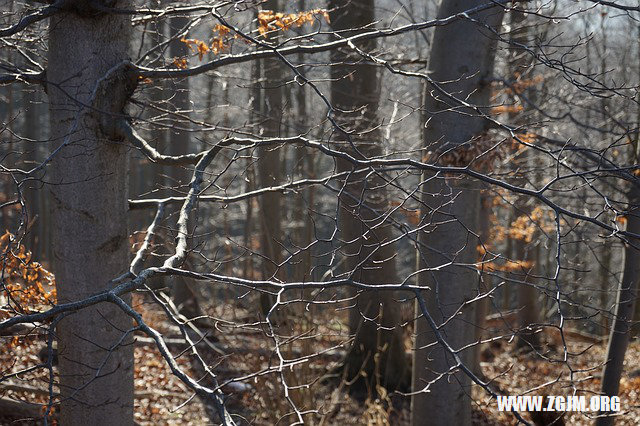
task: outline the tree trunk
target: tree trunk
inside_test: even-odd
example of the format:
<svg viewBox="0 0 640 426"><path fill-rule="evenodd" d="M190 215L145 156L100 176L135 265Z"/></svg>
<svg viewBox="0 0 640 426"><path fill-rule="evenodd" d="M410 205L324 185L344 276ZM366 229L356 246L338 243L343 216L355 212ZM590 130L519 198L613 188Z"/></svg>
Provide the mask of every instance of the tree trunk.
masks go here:
<svg viewBox="0 0 640 426"><path fill-rule="evenodd" d="M296 199L296 206L293 212L293 216L296 223L297 237L297 242L298 247L304 247L313 242L313 224L309 212L309 205L312 209L315 189L312 185L307 190L302 190ZM314 150L301 147L294 147L295 154L293 175L302 178L315 177L313 169L314 155ZM295 124L295 131L299 132L308 128L308 119L306 86L298 86L295 91L295 97L297 106ZM309 248L300 256L294 267L294 278L297 282L311 279L312 267L312 250ZM306 10L306 0L298 0L298 9L302 11ZM302 52L297 55L297 60L299 64L305 63L305 56ZM299 70L304 76L304 69Z"/></svg>
<svg viewBox="0 0 640 426"><path fill-rule="evenodd" d="M8 130L3 138L4 152L14 153L13 137L15 122L17 118L14 111L14 104L15 100L14 93L15 89L14 85L10 84L2 88L0 95L0 122L5 129ZM8 199L13 196L14 190L11 180L9 176L4 175L0 177L0 200L5 201L5 195ZM13 221L15 214L8 213L8 209L3 209L0 219L0 225L3 232L13 227L14 225ZM6 50L6 56L1 59L9 64L13 63L13 49ZM14 0L8 3L8 14L12 14L14 9ZM3 91L6 95L2 97Z"/></svg>
<svg viewBox="0 0 640 426"><path fill-rule="evenodd" d="M260 245L263 256L262 265L263 278L269 280L282 277L277 265L282 261L282 248L279 243L283 238L281 222L282 212L282 195L280 191L267 193L259 197L261 238ZM264 137L280 137L283 112L283 89L282 84L283 66L279 58L262 60L262 75L261 84L263 88L261 108L263 123L261 131ZM257 163L258 177L261 189L279 185L281 181L282 165L280 147L274 146L264 146L257 149L259 159ZM260 299L262 311L266 314L275 302L275 298L266 293L262 293ZM278 11L278 0L269 0L264 3L264 9ZM267 35L267 41L276 42L276 35ZM278 318L276 322L282 322L283 318Z"/></svg>
<svg viewBox="0 0 640 426"><path fill-rule="evenodd" d="M536 326L539 322L540 311L539 294L534 282L535 269L536 265L531 261L532 257L529 250L527 250L527 242L523 239L519 239L515 241L515 249L516 261L520 262L521 266L518 271L514 276L521 281L518 285L518 332L517 347L526 350L540 350L540 341ZM521 211L530 211L530 208L523 207Z"/></svg>
<svg viewBox="0 0 640 426"><path fill-rule="evenodd" d="M636 95L636 101L637 105L636 112L636 126L635 145L636 149L640 144L640 91L638 91ZM634 318L634 322L636 325L636 330L631 332L636 336L640 336L640 303L636 303ZM638 64L638 76L640 80L640 23L637 26L637 32L638 36L637 40Z"/></svg>
<svg viewBox="0 0 640 426"><path fill-rule="evenodd" d="M26 139L23 143L26 151L27 168L31 168L36 165L40 157L39 153L41 134L40 117L41 109L39 88L27 87L23 90L22 105L22 109L24 112L24 116L22 136ZM43 262L43 236L46 241L45 231L42 227L44 210L41 204L41 200L39 188L42 183L35 181L28 184L24 190L25 202L28 214L28 220L31 227L25 244L36 260Z"/></svg>
<svg viewBox="0 0 640 426"><path fill-rule="evenodd" d="M388 242L393 238L389 224L380 224L381 216L387 212L389 206L385 181L368 169L352 174L343 184L345 189L340 198L339 220L340 236L344 246L341 253L346 257L345 266L351 279L367 284L385 284L397 282L395 258L395 246ZM378 384L391 389L399 387L406 381L406 361L402 331L400 327L400 310L392 292L369 291L358 294L354 307L349 310L350 333L356 336L345 361L349 380L362 375L369 384ZM335 116L340 125L351 132L351 139L356 149L349 143L347 135L336 132L337 145L354 156L363 159L377 157L383 154L377 113L380 94L380 80L375 66L362 63L363 59L349 47L344 51L332 51L331 60L331 103L336 110ZM329 4L332 28L344 37L356 34L353 28L360 28L375 21L374 0L332 0ZM337 164L338 172L353 171L352 163L338 159ZM358 46L368 53L376 48L376 41L369 41ZM347 61L356 65L345 65Z"/></svg>
<svg viewBox="0 0 640 426"><path fill-rule="evenodd" d="M535 243L535 239L531 237L531 243L527 243L523 236L514 241L515 253L515 260L521 264L521 268L512 275L522 283L517 283L517 293L518 325L519 329L517 347L532 349L539 349L539 335L532 327L539 322L538 292L534 284L535 266L532 262L531 249ZM529 53L517 45L528 45L529 27L525 24L526 14L520 10L512 8L509 13L510 33L510 41L513 43L509 52L509 77L515 81L524 81L529 78L530 64ZM531 214L532 206L528 197L520 196L516 201L516 205L514 209L514 216L517 220L519 216ZM520 162L525 170L529 169L530 151L526 149L518 155ZM509 112L509 118L512 125L525 124L518 112ZM519 98L514 94L512 101L516 107ZM521 185L526 185L525 177L521 177Z"/></svg>
<svg viewBox="0 0 640 426"><path fill-rule="evenodd" d="M249 118L249 122L257 128L260 120L260 113L262 102L262 91L260 85L260 80L262 65L261 61L257 60L252 62L251 75L252 88L251 89L251 106ZM254 201L251 197L246 199L246 212L244 224L244 247L252 248L252 236L254 232L254 213L253 209ZM255 189L256 183L255 168L253 164L253 160L247 156L246 163L247 177L245 187L245 192L249 193ZM248 279L254 279L254 263L253 256L247 255L244 260L244 277Z"/></svg>
<svg viewBox="0 0 640 426"><path fill-rule="evenodd" d="M180 155L190 152L191 144L190 131L180 129L189 127L189 123L172 114L169 125L171 127L167 150L169 155ZM188 116L191 109L188 78L168 79L166 89L172 95L169 97L170 109L177 114ZM184 27L188 25L190 19L186 17L173 17L167 21L170 40L169 45L169 58L183 58L189 56L189 47L181 39L188 36L178 36ZM167 166L167 180L166 184L170 187L180 187L186 194L192 175L192 171L185 167L175 166Z"/></svg>
<svg viewBox="0 0 640 426"><path fill-rule="evenodd" d="M618 291L616 303L616 309L607 350L606 362L603 372L601 387L602 394L609 396L618 395L619 385L623 370L623 364L631 333L631 328L636 302L639 296L640 268L640 240L632 239L625 245L624 256L624 267L623 274ZM627 231L636 234L640 234L640 188L634 183L629 192L629 212L626 216L627 220ZM597 417L595 425L600 426L614 425L615 416Z"/></svg>
<svg viewBox="0 0 640 426"><path fill-rule="evenodd" d="M478 234L480 238L479 243L489 246L489 242L492 210L492 194L484 191L480 196ZM474 338L476 342L480 342L488 337L486 330L486 318L490 310L490 301L489 297L485 297L477 302L474 325L475 329ZM491 274L486 274L484 266L481 264L479 268L477 291L478 295L482 295L487 294L493 287L492 282L493 278ZM473 373L480 377L484 376L480 365L482 345L479 343L475 346L473 365ZM481 255L478 260L481 262L485 260Z"/></svg>
<svg viewBox="0 0 640 426"><path fill-rule="evenodd" d="M198 293L191 287L189 279L182 277L167 277L165 284L169 287L171 296L180 313L189 319L201 316L202 312L198 300ZM171 155L180 155L191 152L192 146L191 135L188 130L189 122L172 115L170 121L171 130L169 131L167 153ZM191 109L189 90L190 86L188 77L181 79L174 79L167 81L167 88L170 92L170 109L176 113L185 116L189 116ZM182 58L189 55L189 47L182 41L183 36L177 36L190 22L189 17L173 17L168 20L169 37L173 39L169 42L169 52L170 58ZM182 196L187 194L193 173L193 168L182 166L167 166L166 176L167 180L166 185L170 188L176 188ZM192 220L195 214L190 214Z"/></svg>
<svg viewBox="0 0 640 426"><path fill-rule="evenodd" d="M640 239L630 239L630 243L625 244L624 255L624 265L623 274L618 290L612 327L607 349L606 362L603 372L601 387L601 393L608 396L618 395L619 385L623 370L625 356L631 334L637 300L640 295ZM628 194L628 209L626 230L631 233L640 234L640 188L637 183L633 182ZM630 158L635 165L640 160L640 134L636 134L635 139L630 142ZM607 413L599 413L604 417L597 417L595 424L599 426L607 426L614 425L615 416L606 416ZM638 124L640 122L640 107L637 111ZM640 40L637 46L640 55ZM607 65L603 61L603 67Z"/></svg>
<svg viewBox="0 0 640 426"><path fill-rule="evenodd" d="M129 15L93 13L84 2L75 1L51 19L47 76L53 146L57 146L68 137L70 142L55 158L51 166L52 196L54 271L56 278L58 301L62 303L79 300L109 288L109 280L125 272L128 264L127 196L128 154L124 144L115 142L101 129L101 121L106 115L98 111L121 114L129 95L120 73L112 73L105 79L109 70L127 59L130 26ZM62 394L60 423L66 425L124 425L133 424L133 348L131 335L123 336L133 326L130 318L113 305L102 303L76 312L59 322L58 339L60 384ZM91 103L91 95L97 85L94 109L84 108L79 103ZM113 7L125 7L122 3Z"/></svg>
<svg viewBox="0 0 640 426"><path fill-rule="evenodd" d="M502 286L502 309L506 311L510 310L512 305L512 296L510 279L511 273L507 271L505 274L505 280ZM506 241L503 255L507 262L512 259L513 253L513 239L508 236ZM508 209L506 221L508 227L512 222L514 217L513 210Z"/></svg>
<svg viewBox="0 0 640 426"><path fill-rule="evenodd" d="M424 173L421 217L423 221L432 225L427 232L420 232L419 239L430 249L420 249L420 268L434 268L453 263L434 271L425 270L418 275L419 283L430 288L423 292L428 312L438 325L450 320L437 330L454 350L474 341L474 327L470 325L475 319L474 306L465 306L453 319L449 319L465 301L473 297L477 282L477 273L471 267L477 260L477 240L469 231L478 231L479 196L478 185L463 177ZM470 379L456 367L453 357L440 344L436 344L436 335L423 317L416 320L416 347L413 365L413 391L418 392L428 386L428 392L415 393L412 398L412 425L423 425L427 418L430 425L471 425ZM489 105L490 87L486 79L492 74L495 52L495 39L479 25L463 19L434 30L429 59L429 75L447 92L478 106ZM456 102L435 91L435 86L429 85L426 89L424 99L427 126L424 133L426 151L431 155L430 160L445 165L463 166L472 158L474 146L485 133L488 122L476 112L466 109L450 110L451 106L459 106ZM437 18L444 18L482 4L482 0L449 0L441 2ZM497 7L473 17L497 29L502 22L503 8ZM458 354L468 367L472 367L474 349L470 348Z"/></svg>

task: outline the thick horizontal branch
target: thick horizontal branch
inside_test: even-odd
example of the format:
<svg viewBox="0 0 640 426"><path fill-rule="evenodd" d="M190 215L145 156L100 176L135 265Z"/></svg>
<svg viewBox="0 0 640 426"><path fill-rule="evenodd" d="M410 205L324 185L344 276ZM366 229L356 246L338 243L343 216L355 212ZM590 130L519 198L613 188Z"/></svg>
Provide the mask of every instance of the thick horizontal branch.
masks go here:
<svg viewBox="0 0 640 426"><path fill-rule="evenodd" d="M6 85L17 82L22 82L32 84L44 84L46 80L46 76L45 72L28 72L24 73L12 73L0 75L0 85Z"/></svg>
<svg viewBox="0 0 640 426"><path fill-rule="evenodd" d="M422 30L433 27L447 25L454 22L496 7L503 7L511 1L499 0L491 3L484 4L452 16L403 26L393 29L386 29L374 30L358 34L353 36L321 44L309 46L303 46L299 45L288 47L259 50L254 52L234 55L229 55L196 67L184 69L153 69L140 66L135 67L130 71L137 75L146 78L184 78L204 73L223 66L242 63L264 58L277 57L298 54L314 54L328 51L373 39L396 36L409 32Z"/></svg>
<svg viewBox="0 0 640 426"><path fill-rule="evenodd" d="M64 7L68 0L59 0L54 3L22 18L17 24L0 30L0 37L7 37L15 34L23 30L32 24L45 19L59 12L62 7Z"/></svg>
<svg viewBox="0 0 640 426"><path fill-rule="evenodd" d="M611 7L616 9L625 11L629 12L632 11L636 12L640 12L640 5L636 6L625 5L618 2L607 1L603 0L587 0L593 3L597 4L599 5Z"/></svg>
<svg viewBox="0 0 640 426"><path fill-rule="evenodd" d="M382 158L358 159L346 152L334 149L320 142L310 140L301 136L265 140L246 138L230 138L225 140L226 144L253 145L257 146L263 143L273 144L276 139L280 143L299 143L304 146L316 149L325 154L335 158L340 158L353 165L356 169L367 168L374 168L396 166L405 166L420 170L444 174L465 175L484 183L503 188L515 194L526 195L537 199L560 215L587 222L597 226L610 232L614 235L640 239L640 235L619 229L595 218L582 214L574 212L557 204L545 195L551 186L557 179L553 180L540 189L530 189L511 184L473 169L468 166L463 167L453 166L446 166L424 162L409 158Z"/></svg>
<svg viewBox="0 0 640 426"><path fill-rule="evenodd" d="M170 156L161 154L149 144L148 144L146 140L140 136L126 119L121 119L116 122L115 126L116 136L119 136L132 145L140 149L152 162L164 165L196 165L205 154L204 152L193 154L188 154L176 156Z"/></svg>
<svg viewBox="0 0 640 426"><path fill-rule="evenodd" d="M217 202L226 204L240 201L270 193L295 189L315 185L324 185L333 180L345 177L352 172L343 172L323 178L313 179L303 179L287 183L280 185L263 188L235 195L226 196L208 195L200 196L197 201ZM151 199L129 200L129 208L132 210L156 207L160 204L173 204L185 202L186 197L174 197L176 196L157 199Z"/></svg>
<svg viewBox="0 0 640 426"><path fill-rule="evenodd" d="M113 302L113 297L123 295L144 287L145 283L153 276L184 276L203 281L216 281L258 289L275 289L282 290L322 288L352 287L358 290L376 290L396 291L401 290L408 291L425 290L429 287L404 284L366 284L348 278L326 281L300 282L283 283L275 281L263 280L251 280L211 273L198 273L173 267L150 267L145 269L136 277L122 283L111 289L96 294L81 300L59 304L45 311L17 316L0 321L0 331L7 329L18 324L26 324L45 323L62 313L73 312L104 302Z"/></svg>
<svg viewBox="0 0 640 426"><path fill-rule="evenodd" d="M42 404L19 401L8 398L0 398L0 414L5 415L10 415L15 417L34 418L41 418L44 405Z"/></svg>
<svg viewBox="0 0 640 426"><path fill-rule="evenodd" d="M150 145L133 127L126 119L123 118L116 121L114 128L116 136L121 138L128 142L142 151L148 159L152 162L164 165L196 165L212 150L196 153L172 156L162 154ZM237 145L247 146L254 145L271 145L296 142L299 138L295 137L289 138L268 138L256 140L230 137L218 141L212 149L215 151L214 156L221 148Z"/></svg>
<svg viewBox="0 0 640 426"><path fill-rule="evenodd" d="M599 167L599 171L604 171L610 173L630 182L635 185L640 185L640 179L632 173L639 169L640 169L640 166L636 165L628 168L619 167L601 153L585 147L581 147L574 145L570 145L567 141L559 140L536 134L536 139L554 146L561 150L575 152L585 159L590 161ZM588 165L587 163L578 165L583 169L587 169Z"/></svg>
<svg viewBox="0 0 640 426"><path fill-rule="evenodd" d="M224 1L214 4L206 4L206 3L187 6L169 6L165 8L156 9L152 9L148 7L142 7L135 9L114 8L97 4L93 5L93 8L99 11L111 14L130 15L142 15L141 17L133 19L134 23L151 19L156 19L160 17L164 17L178 14L183 15L198 12L208 12L233 3L228 1Z"/></svg>

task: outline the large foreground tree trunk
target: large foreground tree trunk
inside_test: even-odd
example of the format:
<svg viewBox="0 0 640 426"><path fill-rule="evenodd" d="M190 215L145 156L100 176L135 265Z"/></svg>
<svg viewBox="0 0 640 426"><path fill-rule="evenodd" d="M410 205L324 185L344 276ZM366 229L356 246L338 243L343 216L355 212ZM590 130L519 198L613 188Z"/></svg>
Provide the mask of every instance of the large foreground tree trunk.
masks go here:
<svg viewBox="0 0 640 426"><path fill-rule="evenodd" d="M51 166L54 268L59 302L63 303L82 299L108 288L109 280L127 271L128 257L127 198L128 154L124 144L110 139L101 129L109 122L109 113L120 114L128 97L123 72L108 72L127 58L130 23L127 15L94 13L85 2L75 1L51 20L47 77L51 117L52 143L57 146L68 137L69 144L56 155ZM102 303L65 317L59 324L58 336L60 386L62 395L60 424L66 425L127 425L133 423L133 348L131 335L123 336L132 326L131 319L113 305ZM84 108L83 104L90 104L94 109ZM114 7L125 7L124 3Z"/></svg>
<svg viewBox="0 0 640 426"><path fill-rule="evenodd" d="M420 284L430 287L423 293L429 313L438 325L448 322L439 329L439 333L454 350L474 342L474 306L464 306L458 314L453 314L477 293L477 274L473 267L477 257L477 239L469 232L478 230L479 194L478 185L461 176L426 173L424 177L422 215L423 221L433 225L420 234L420 241L430 248L420 250L419 266L424 270L418 276ZM424 425L427 418L430 425L471 425L470 378L460 371L451 355L436 340L436 335L423 317L416 320L416 347L413 365L413 392L428 388L428 392L416 393L412 398L412 425ZM463 19L435 29L429 59L429 74L435 82L446 82L439 86L457 98L482 107L488 106L490 90L487 80L492 71L495 53L495 42L491 34L478 24ZM459 103L438 92L434 85L427 85L424 101L426 114L425 145L430 161L449 166L466 166L473 157L477 144L482 140L487 128L487 120L475 111L466 108L460 109ZM444 18L482 4L483 0L446 0L441 3L437 18ZM504 9L497 7L473 17L493 27L500 27ZM462 360L471 369L474 349L470 348L459 353ZM431 271L426 268L442 267Z"/></svg>
<svg viewBox="0 0 640 426"><path fill-rule="evenodd" d="M354 280L368 284L385 284L397 282L394 245L389 243L392 239L390 224L381 223L381 216L387 212L389 206L385 182L369 169L352 174L344 183L345 191L341 194L339 215L340 235L344 245L343 254L346 258L346 269ZM355 338L345 363L349 380L361 374L370 381L379 376L379 384L389 388L397 388L405 379L406 361L400 325L400 308L392 292L366 291L357 297L355 306L350 310L350 331ZM336 111L336 118L343 128L351 132L351 146L346 135L336 131L336 137L341 148L357 158L375 158L383 154L381 133L378 126L377 114L380 92L380 84L376 67L370 64L365 64L363 58L350 48L346 51L332 51L331 84L331 102ZM334 31L340 31L340 36L348 36L357 33L353 28L361 28L375 21L374 0L332 0L328 6L332 11L331 21ZM351 163L338 159L337 164L339 172L353 171ZM358 46L369 53L377 46L374 40Z"/></svg>

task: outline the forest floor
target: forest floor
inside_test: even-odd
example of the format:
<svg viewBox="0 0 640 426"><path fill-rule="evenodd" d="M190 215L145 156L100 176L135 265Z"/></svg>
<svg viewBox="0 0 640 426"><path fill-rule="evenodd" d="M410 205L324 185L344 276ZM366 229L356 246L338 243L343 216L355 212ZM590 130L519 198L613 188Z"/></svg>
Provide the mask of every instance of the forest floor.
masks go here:
<svg viewBox="0 0 640 426"><path fill-rule="evenodd" d="M296 418L283 395L282 379L291 387L290 398L301 411L317 410L304 416L306 422L317 425L361 424L366 425L409 425L409 397L398 393L386 394L383 388L378 388L378 396L349 392L349 386L342 381L326 378L327 373L345 355L345 330L339 318L314 326L295 323L301 337L281 344L281 355L288 360L296 360L279 372L279 356L273 351L274 341L266 336L264 325L233 304L223 304L216 309L216 345L227 354L221 356L199 343L205 359L218 375L218 382L227 396L227 406L230 412L242 417L238 424L270 425L294 423ZM542 357L516 350L515 341L500 340L483 346L481 367L485 377L491 379L491 386L502 394L517 395L586 395L587 399L596 392L600 384L599 375L606 348L603 342L592 343L588 339L568 338L566 362L564 347L557 339L543 333ZM147 337L138 336L135 349L135 419L138 425L210 425L211 410L170 372L169 368ZM43 404L47 403L48 370L42 368L22 373L0 383L0 398L4 401L22 401L24 410L8 412L0 406L0 425L42 424L26 418L44 412ZM205 376L188 352L177 327L168 323L160 310L137 295L136 306L148 323L169 338L169 346L181 368L196 378ZM630 345L627 355L625 375L621 383L621 414L617 425L640 425L640 374L636 363L640 358L640 342L636 341ZM12 349L0 352L0 376L42 363L39 353L45 345L42 337L34 333L25 338L0 337L3 347ZM474 400L473 425L509 425L518 423L512 414L498 411L496 401L475 384L472 393ZM591 413L565 413L564 419L567 426L592 424ZM201 381L203 385L213 386L211 382Z"/></svg>

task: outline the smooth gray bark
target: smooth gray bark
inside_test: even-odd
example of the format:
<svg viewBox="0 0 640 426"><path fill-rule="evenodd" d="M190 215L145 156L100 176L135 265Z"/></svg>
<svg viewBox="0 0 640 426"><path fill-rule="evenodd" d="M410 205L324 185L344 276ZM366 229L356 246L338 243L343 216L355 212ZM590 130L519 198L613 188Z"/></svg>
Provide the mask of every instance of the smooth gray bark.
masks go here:
<svg viewBox="0 0 640 426"><path fill-rule="evenodd" d="M127 59L130 25L128 16L98 14L83 10L87 5L78 0L51 19L47 73L52 142L55 147L68 138L69 144L57 154L50 167L53 225L53 260L59 304L88 297L109 287L109 280L127 271L128 259L127 201L128 155L125 144L113 140L102 129L103 120L111 113L121 113L128 98L128 91L121 73L109 71ZM58 324L58 340L60 384L62 394L60 423L66 425L133 425L133 348L131 335L124 335L132 326L131 319L114 305L102 303L69 315ZM84 108L77 102L91 103L95 110ZM90 99L95 90L95 100Z"/></svg>
<svg viewBox="0 0 640 426"><path fill-rule="evenodd" d="M477 292L477 274L473 267L477 259L477 239L468 232L478 230L479 192L476 184L459 176L448 176L424 173L421 217L433 225L425 232L421 232L419 238L430 249L420 249L419 264L421 268L443 267L436 271L424 271L419 274L419 283L430 288L423 292L428 311L438 325L447 321L438 331L451 347L458 349L474 340L474 306L466 306L450 320L451 316ZM453 357L440 345L436 343L436 336L424 318L416 320L416 347L413 365L413 392L419 391L428 387L429 391L415 394L412 398L412 425L424 425L427 418L430 425L471 425L471 380L456 367ZM486 79L492 74L495 52L495 39L481 26L466 19L434 29L429 60L429 74L435 82L443 82L440 87L457 98L485 108L489 103L490 88ZM430 160L448 165L465 166L473 156L474 148L487 129L487 121L475 111L460 107L459 103L436 91L434 85L427 85L424 101L426 128L424 134L425 147ZM450 16L481 4L483 0L447 0L441 2L437 18ZM497 7L474 17L496 29L501 23L504 9ZM472 347L460 353L463 362L471 369L474 351Z"/></svg>

